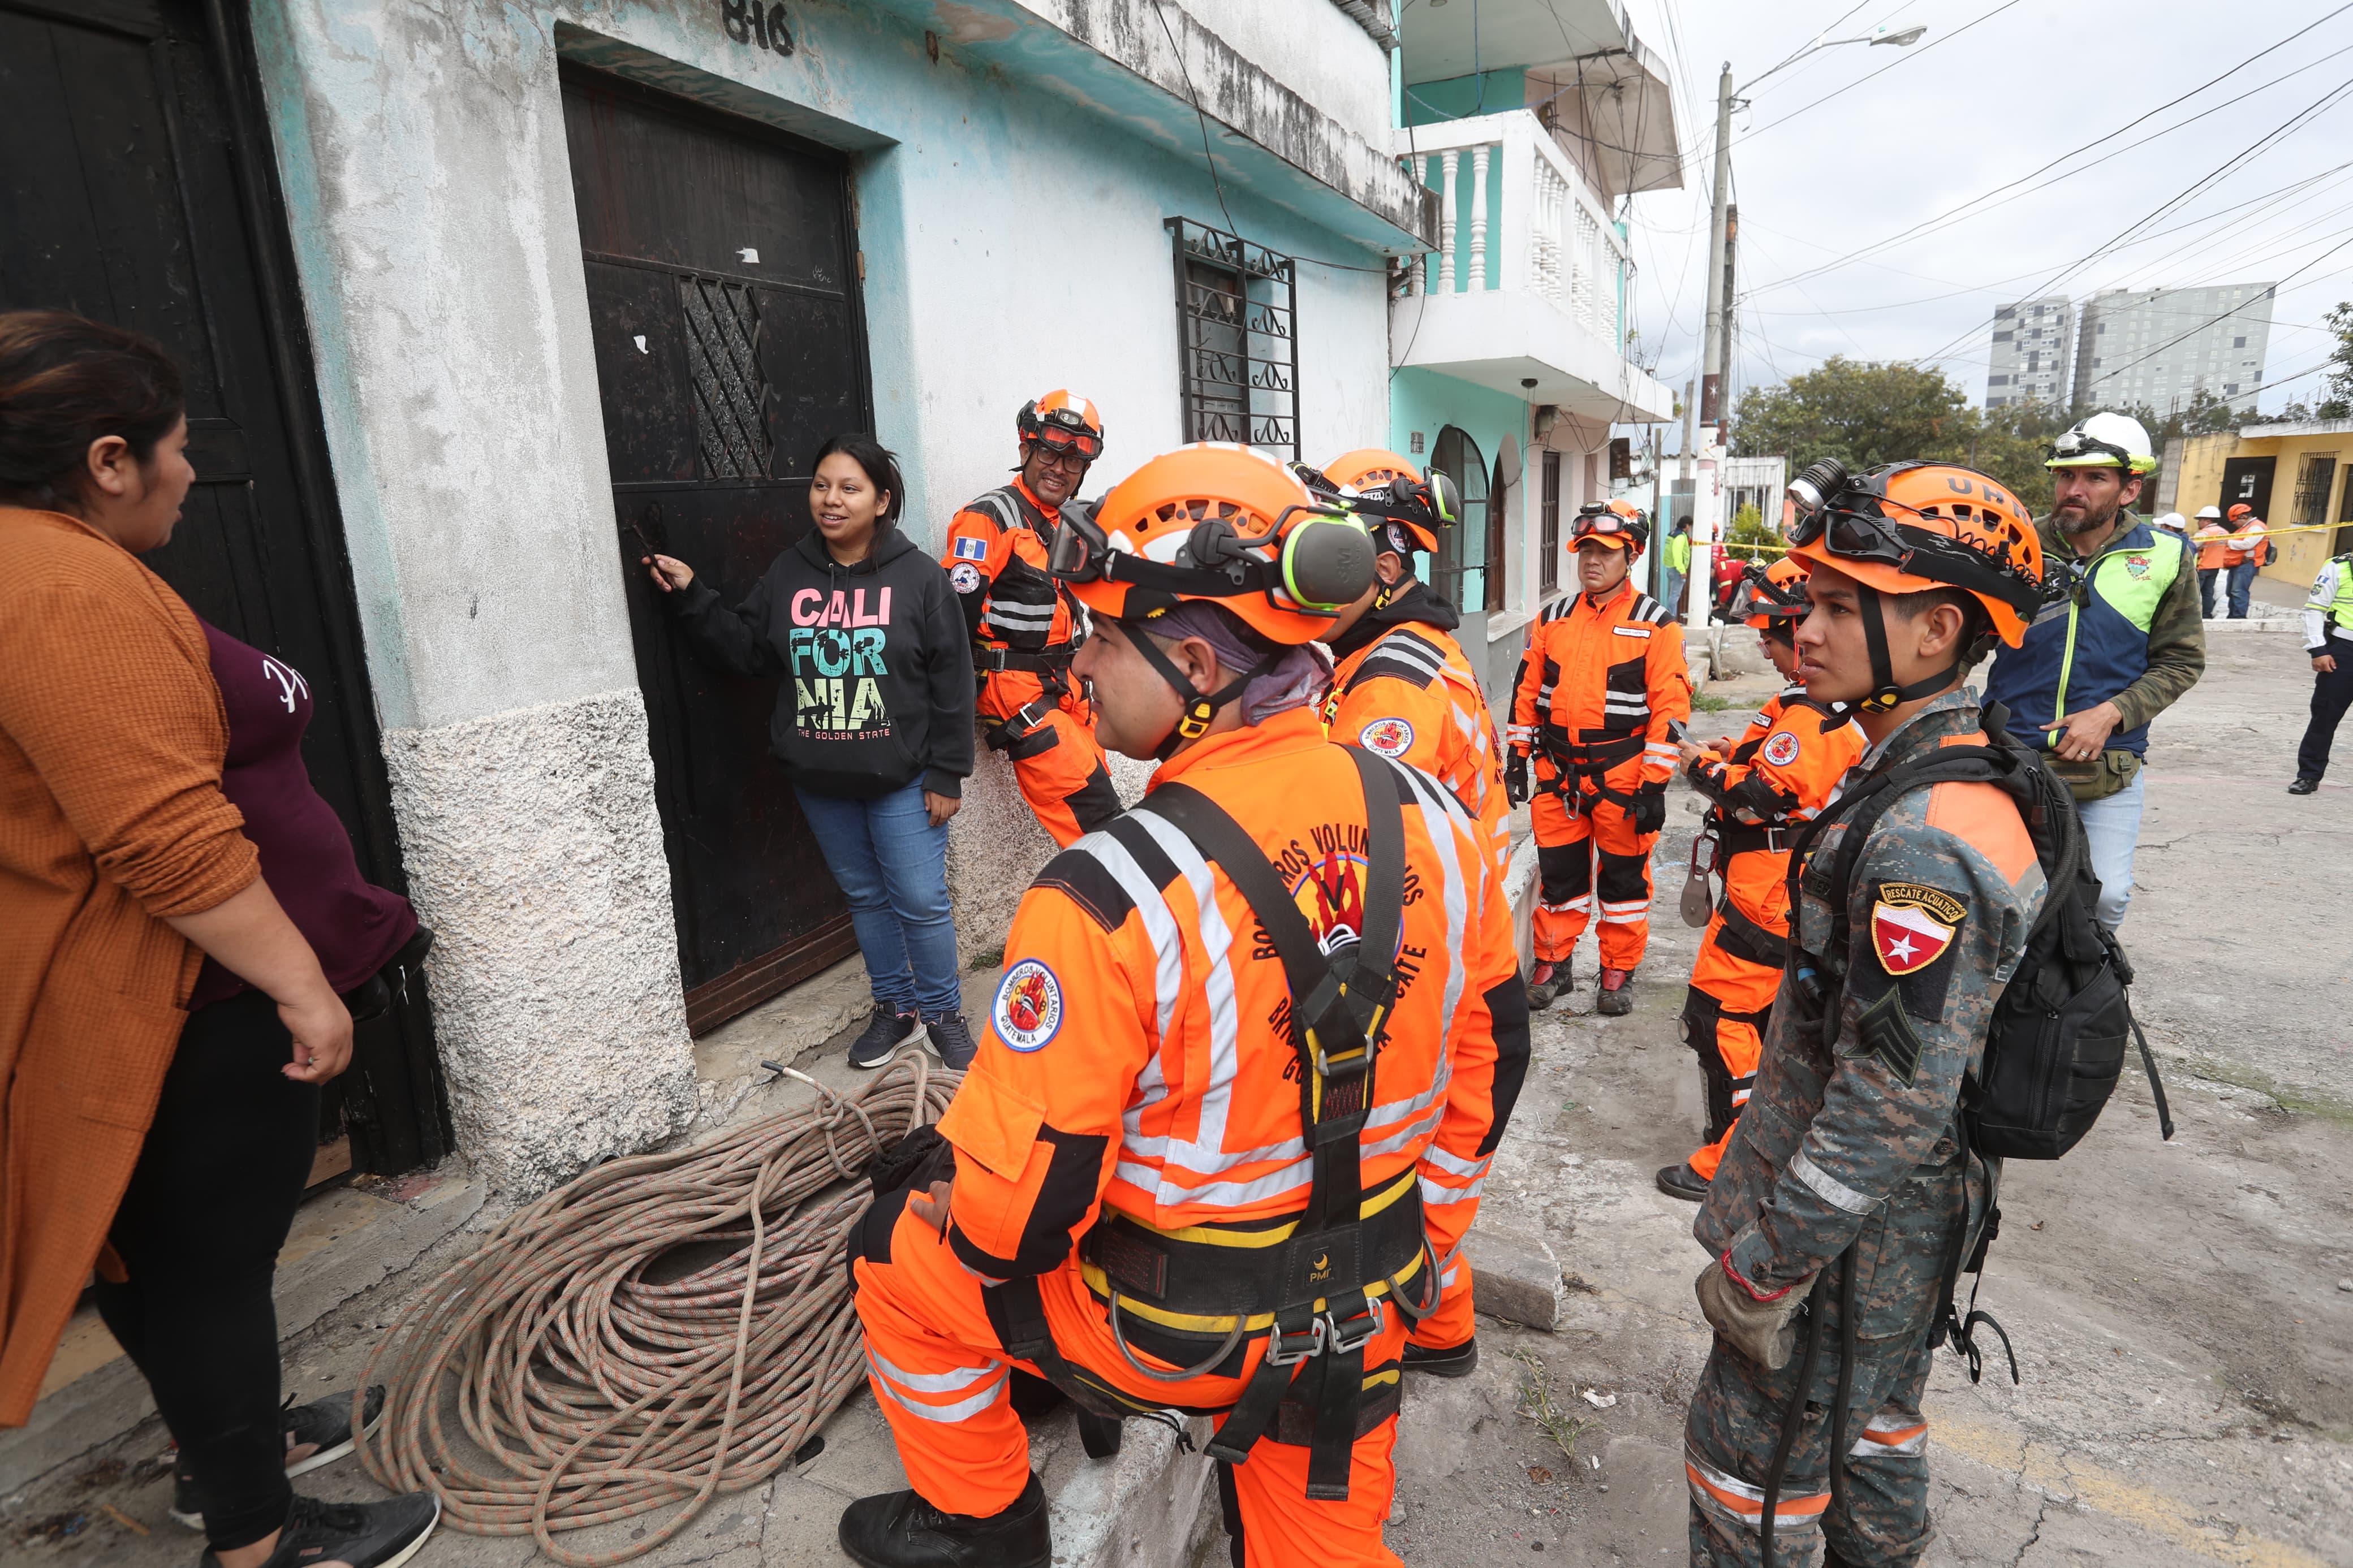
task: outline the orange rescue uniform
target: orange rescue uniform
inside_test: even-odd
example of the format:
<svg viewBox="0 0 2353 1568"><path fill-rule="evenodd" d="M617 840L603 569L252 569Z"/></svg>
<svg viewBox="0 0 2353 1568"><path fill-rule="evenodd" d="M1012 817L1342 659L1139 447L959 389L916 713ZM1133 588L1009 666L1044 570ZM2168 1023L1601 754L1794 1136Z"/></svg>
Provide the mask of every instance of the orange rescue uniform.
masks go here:
<svg viewBox="0 0 2353 1568"><path fill-rule="evenodd" d="M1185 1257L1160 1244L1259 1249L1287 1236L1308 1197L1313 1161L1305 1151L1286 971L1239 889L1147 799L1051 861L1022 900L1008 942L1006 970L973 1066L940 1125L956 1168L944 1237L886 1197L854 1243L853 1268L872 1383L915 1490L935 1508L985 1517L1010 1506L1029 1475L1026 1435L1008 1398L1008 1368L1039 1369L1006 1352L1012 1296L1032 1279L1056 1355L1092 1396L1142 1410L1171 1407L1223 1417L1262 1358L1271 1302L1246 1321L1187 1319L1155 1310L1136 1257ZM1374 1108L1357 1138L1366 1219L1419 1197L1430 1248L1366 1293L1386 1302L1362 1359L1365 1392L1345 1501L1306 1497L1308 1450L1285 1421L1220 1477L1250 1564L1397 1564L1380 1539L1390 1500L1399 1361L1409 1325L1398 1303L1430 1299L1430 1258L1455 1246L1526 1059L1526 1023L1502 889L1470 816L1421 774L1375 763L1402 802L1406 860L1397 996L1373 1079ZM1331 943L1364 921L1367 810L1356 767L1305 707L1195 742L1161 766L1154 788L1179 781L1222 806L1268 857L1320 940Z"/></svg>
<svg viewBox="0 0 2353 1568"><path fill-rule="evenodd" d="M1548 608L1535 630L1516 683L1509 742L1514 752L1534 757L1533 833L1538 847L1540 888L1535 920L1535 957L1539 963L1565 963L1600 903L1599 955L1604 967L1631 971L1646 952L1651 889L1649 857L1659 834L1635 832L1630 815L1637 789L1665 784L1679 758L1668 725L1689 718L1691 691L1679 625L1668 611L1628 583L1597 604L1584 592Z"/></svg>
<svg viewBox="0 0 2353 1568"><path fill-rule="evenodd" d="M1063 847L1117 815L1121 807L1086 705L1067 677L1077 619L1072 603L1048 575L1048 558L1060 509L1044 507L1018 477L957 511L949 526L944 560L974 640L979 683L977 708L988 747L1007 752L1019 788L1043 826Z"/></svg>
<svg viewBox="0 0 2353 1568"><path fill-rule="evenodd" d="M1444 616L1445 607L1415 578L1366 619L1380 616L1392 624L1339 659L1324 711L1331 739L1402 762L1437 779L1477 822L1494 876L1504 877L1510 858L1509 803L1503 785L1499 738L1481 685L1458 643L1445 626L1419 615ZM1457 1266L1446 1249L1441 1303L1412 1332L1414 1342L1431 1349L1453 1348L1475 1335L1470 1270ZM1486 1121L1498 1138L1509 1113L1492 1105L1465 1107L1465 1115ZM1458 1220L1457 1239L1475 1216L1477 1196L1472 1192L1448 1223ZM1494 1088L1515 1096L1523 1062L1499 1077ZM1452 1093L1490 1092L1471 1075L1456 1079ZM1483 1185L1484 1160L1476 1181ZM1512 946L1508 931L1499 940Z"/></svg>
<svg viewBox="0 0 2353 1568"><path fill-rule="evenodd" d="M1683 1037L1700 1057L1709 1112L1704 1143L1687 1162L1697 1174L1711 1178L1754 1084L1761 1055L1761 1030L1781 980L1788 930L1787 885L1790 843L1799 825L1816 816L1868 745L1853 719L1812 703L1795 684L1768 700L1725 757L1696 760L1686 767L1689 779L1714 805L1706 828L1716 843L1716 869L1725 883L1694 964L1683 1017Z"/></svg>

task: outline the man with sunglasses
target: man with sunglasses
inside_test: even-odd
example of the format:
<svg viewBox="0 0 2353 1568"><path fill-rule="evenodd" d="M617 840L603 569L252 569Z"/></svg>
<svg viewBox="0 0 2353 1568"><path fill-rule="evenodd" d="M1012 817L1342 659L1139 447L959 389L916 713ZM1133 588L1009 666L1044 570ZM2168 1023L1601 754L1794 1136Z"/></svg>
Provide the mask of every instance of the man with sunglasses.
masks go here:
<svg viewBox="0 0 2353 1568"><path fill-rule="evenodd" d="M1513 802L1534 800L1530 824L1537 845L1540 887L1534 919L1535 965L1528 988L1530 1006L1546 1008L1560 991L1574 989L1573 952L1599 903L1600 1015L1620 1016L1631 1011L1630 977L1646 952L1652 889L1649 857L1665 820L1665 786L1679 759L1671 727L1689 719L1692 694L1679 625L1666 608L1637 591L1628 577L1648 540L1648 521L1631 502L1617 500L1583 506L1571 527L1580 593L1548 607L1535 628L1516 683L1504 777Z"/></svg>
<svg viewBox="0 0 2353 1568"><path fill-rule="evenodd" d="M1986 680L1986 698L2010 709L2011 734L2038 742L2075 797L2101 895L2095 917L2112 931L2120 925L2130 901L2134 855L2144 806L2143 766L2151 721L2187 692L2202 673L2206 656L2198 576L2183 542L2128 512L2157 461L2140 423L2123 415L2100 412L2080 422L2054 441L2046 466L2053 476L2055 504L2036 525L2046 567L2045 598L2020 646L1998 652Z"/></svg>
<svg viewBox="0 0 2353 1568"><path fill-rule="evenodd" d="M1092 403L1060 388L1025 405L1017 417L1020 461L1014 481L986 493L959 510L950 523L944 560L973 639L983 741L1008 756L1022 794L1044 827L1063 847L1117 815L1121 807L1083 699L1068 675L1084 619L1048 574L1048 559L1063 514L1103 447L1103 426Z"/></svg>
<svg viewBox="0 0 2353 1568"><path fill-rule="evenodd" d="M2040 858L2013 797L1999 784L1964 781L1889 785L1896 771L1985 741L1966 673L1996 640L2016 646L2039 603L2042 560L2030 518L1998 482L1958 466L1907 462L1854 478L1825 462L1798 476L1791 555L1807 563L1809 611L1794 636L1799 674L1811 702L1851 705L1868 745L1798 856L1788 960L1769 1011L1757 1079L1710 1184L1693 1233L1713 1259L1694 1283L1715 1339L1686 1420L1691 1562L1748 1568L1767 1556L1791 1565L1813 1562L1909 1568L1932 1542L1923 1394L1943 1331L1948 1268L1968 1256L1989 1203L1994 1169L1969 1150L1957 1121L1963 1083L1979 1067L1993 1007L2022 955L2046 892ZM1878 814L1851 844L1844 800Z"/></svg>

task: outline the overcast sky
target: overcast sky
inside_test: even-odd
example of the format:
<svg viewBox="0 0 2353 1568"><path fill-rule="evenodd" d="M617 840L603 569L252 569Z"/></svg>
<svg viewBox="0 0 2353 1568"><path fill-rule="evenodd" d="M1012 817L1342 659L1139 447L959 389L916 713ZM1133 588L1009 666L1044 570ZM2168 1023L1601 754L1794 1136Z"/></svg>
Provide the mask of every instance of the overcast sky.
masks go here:
<svg viewBox="0 0 2353 1568"><path fill-rule="evenodd" d="M1835 353L1877 360L1935 357L1974 402L1982 402L1992 308L2034 292L2063 292L2080 301L2097 289L2278 280L2261 408L2312 396L2330 345L2321 317L2353 288L2353 9L2336 0L2140 0L2132 5L2023 0L1624 0L1638 31L1675 72L1683 144L1693 156L1684 190L1643 195L1633 202L1641 357L1678 391L1694 371L1703 318L1710 152L1718 68L1729 58L1737 84L1752 81L1821 32L1850 37L1882 23L1929 26L1915 46L1828 47L1770 76L1734 120L1734 192L1742 217L1737 387L1778 382ZM2317 110L2119 248L2084 261L2099 246L2317 104ZM1979 215L1925 235L1911 232L2153 110L2153 117L2007 192ZM2200 84L2274 44L2282 46L2210 88Z"/></svg>

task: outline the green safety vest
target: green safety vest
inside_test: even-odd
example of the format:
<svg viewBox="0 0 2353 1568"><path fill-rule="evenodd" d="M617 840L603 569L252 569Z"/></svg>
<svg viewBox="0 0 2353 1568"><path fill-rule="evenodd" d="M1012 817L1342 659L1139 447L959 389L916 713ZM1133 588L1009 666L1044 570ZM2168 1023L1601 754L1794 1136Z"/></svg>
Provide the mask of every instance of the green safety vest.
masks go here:
<svg viewBox="0 0 2353 1568"><path fill-rule="evenodd" d="M2353 630L2353 552L2332 559L2331 563L2338 568L2334 601L2328 607L2329 619L2337 626Z"/></svg>

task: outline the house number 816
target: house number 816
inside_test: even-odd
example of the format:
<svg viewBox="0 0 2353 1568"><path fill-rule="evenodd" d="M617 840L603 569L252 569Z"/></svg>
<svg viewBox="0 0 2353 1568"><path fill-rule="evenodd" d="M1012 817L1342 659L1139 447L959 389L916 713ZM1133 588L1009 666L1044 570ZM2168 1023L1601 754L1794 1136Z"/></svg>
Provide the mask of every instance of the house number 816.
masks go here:
<svg viewBox="0 0 2353 1568"><path fill-rule="evenodd" d="M737 44L753 44L783 56L793 55L795 44L787 24L786 5L781 1L766 5L760 0L723 0L723 25L728 37Z"/></svg>

